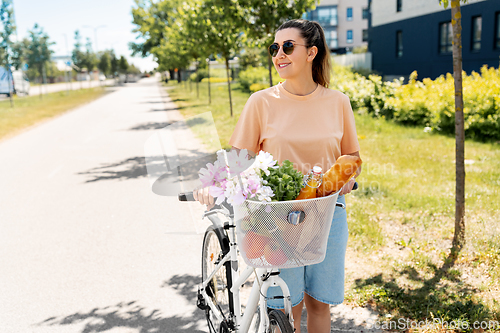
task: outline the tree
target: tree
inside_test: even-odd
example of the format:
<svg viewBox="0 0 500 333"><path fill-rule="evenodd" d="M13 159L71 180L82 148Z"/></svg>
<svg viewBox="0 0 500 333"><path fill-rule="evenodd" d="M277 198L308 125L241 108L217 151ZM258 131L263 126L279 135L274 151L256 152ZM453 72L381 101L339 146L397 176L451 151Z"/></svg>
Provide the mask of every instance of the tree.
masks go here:
<svg viewBox="0 0 500 333"><path fill-rule="evenodd" d="M227 0L206 0L204 1L193 1L190 10L191 16L185 16L185 23L196 20L199 24L198 29L204 32L207 48L210 53L219 55L225 61L228 86L230 112L231 118L233 115L231 89L229 60L239 52L242 46L242 38L243 34L242 27L244 27L244 9L237 1Z"/></svg>
<svg viewBox="0 0 500 333"><path fill-rule="evenodd" d="M451 21L453 33L453 70L455 90L455 125L456 147L456 195L455 218L455 228L452 249L452 255L455 257L465 244L465 176L464 147L465 133L464 128L463 97L462 74L462 47L461 34L462 30L461 23L461 14L460 1L466 3L468 0L451 0ZM440 0L446 9L449 4L449 0Z"/></svg>
<svg viewBox="0 0 500 333"><path fill-rule="evenodd" d="M105 51L101 53L97 67L103 74L108 75L109 75L111 68L111 58L110 51Z"/></svg>
<svg viewBox="0 0 500 333"><path fill-rule="evenodd" d="M34 27L29 33L30 42L28 46L27 55L28 66L37 69L40 76L42 76L44 72L45 64L50 60L52 52L49 47L55 43L49 41L49 37L37 23L35 23ZM42 94L40 94L40 98L42 98ZM41 79L42 83L44 81Z"/></svg>
<svg viewBox="0 0 500 333"><path fill-rule="evenodd" d="M122 55L118 61L118 71L122 74L127 74L127 73L129 66L127 59L123 56Z"/></svg>
<svg viewBox="0 0 500 333"><path fill-rule="evenodd" d="M14 19L13 5L12 0L2 0L0 8L0 20L2 24L3 28L2 32L0 34L0 47L1 51L0 66L6 66L9 73L12 75L11 70L10 55L11 57L12 45L11 36L16 30ZM12 83L11 79L8 79L9 85L9 91L13 91ZM12 93L9 93L10 99L11 107L14 107L13 102Z"/></svg>
<svg viewBox="0 0 500 333"><path fill-rule="evenodd" d="M181 2L180 0L161 0L156 2L141 0L134 0L137 7L132 8L133 22L137 27L132 31L138 34L137 38L143 40L143 42L137 43L129 43L129 47L132 51L132 55L139 54L144 57L152 54L158 63L158 71L169 71L172 75L175 69L180 69L185 68L189 65L190 61L189 57L186 53L182 40L179 36L178 31L183 28L180 21L175 19L178 18L177 11ZM180 83L180 75L178 79Z"/></svg>
<svg viewBox="0 0 500 333"><path fill-rule="evenodd" d="M12 45L12 50L11 63L13 67L17 70L21 69L23 65L27 63L27 53L30 41L26 38L25 38L20 41L17 42Z"/></svg>
<svg viewBox="0 0 500 333"><path fill-rule="evenodd" d="M113 76L116 76L118 72L118 60L113 50L111 50L110 53L110 69Z"/></svg>
<svg viewBox="0 0 500 333"><path fill-rule="evenodd" d="M85 66L87 69L89 74L93 71L96 65L97 61L97 57L93 51L92 47L92 43L90 39L91 38L87 38L86 49L84 56L84 62Z"/></svg>
<svg viewBox="0 0 500 333"><path fill-rule="evenodd" d="M240 4L245 8L245 27L246 33L249 39L247 45L267 48L272 42L275 34L280 25L286 21L292 19L300 18L306 11L313 8L316 0L303 0L287 1L265 0L240 0ZM272 77L272 63L271 56L267 55L270 86L273 86Z"/></svg>

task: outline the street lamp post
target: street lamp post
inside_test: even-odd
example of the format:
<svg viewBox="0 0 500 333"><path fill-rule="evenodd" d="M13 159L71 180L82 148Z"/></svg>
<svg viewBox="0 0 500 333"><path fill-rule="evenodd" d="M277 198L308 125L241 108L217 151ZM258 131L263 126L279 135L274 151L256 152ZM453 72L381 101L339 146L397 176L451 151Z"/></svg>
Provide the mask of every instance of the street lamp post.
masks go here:
<svg viewBox="0 0 500 333"><path fill-rule="evenodd" d="M95 48L96 53L98 52L98 48L97 35L97 31L99 28L103 28L107 26L106 25L102 25L95 27L87 25L86 25L82 27L85 28L90 28L94 30Z"/></svg>

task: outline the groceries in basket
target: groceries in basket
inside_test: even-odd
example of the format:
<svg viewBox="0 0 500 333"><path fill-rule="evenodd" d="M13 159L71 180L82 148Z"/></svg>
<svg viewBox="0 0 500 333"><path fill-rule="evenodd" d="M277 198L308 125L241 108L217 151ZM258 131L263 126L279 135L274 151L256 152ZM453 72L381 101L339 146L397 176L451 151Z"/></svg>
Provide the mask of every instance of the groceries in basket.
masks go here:
<svg viewBox="0 0 500 333"><path fill-rule="evenodd" d="M305 178L304 183L305 186L302 189L299 195L296 199L297 200L316 198L317 196L317 188L321 185L323 177L322 168L316 165L309 173Z"/></svg>
<svg viewBox="0 0 500 333"><path fill-rule="evenodd" d="M210 194L215 197L218 205L224 200L233 205L240 252L246 263L252 267L279 268L296 267L318 263L324 259L329 232L340 188L354 175L361 162L360 158L340 157L335 165L322 176L321 168L315 167L305 178L301 172L295 169L290 161L285 160L280 166L271 154L261 151L252 162L250 167L242 167L249 162L247 150L238 152L222 153L214 164L207 164L207 169L200 170L200 178L204 186L210 187Z"/></svg>
<svg viewBox="0 0 500 333"><path fill-rule="evenodd" d="M353 177L358 169L361 165L362 161L360 157L349 155L343 155L338 158L336 162L323 176L323 180L318 189L318 196L325 196L338 191Z"/></svg>

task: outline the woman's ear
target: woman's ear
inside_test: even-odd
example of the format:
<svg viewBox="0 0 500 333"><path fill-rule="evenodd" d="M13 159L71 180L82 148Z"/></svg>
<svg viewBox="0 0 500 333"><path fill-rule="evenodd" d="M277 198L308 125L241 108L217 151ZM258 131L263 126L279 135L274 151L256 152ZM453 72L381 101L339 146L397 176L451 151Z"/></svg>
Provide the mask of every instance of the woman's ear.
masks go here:
<svg viewBox="0 0 500 333"><path fill-rule="evenodd" d="M313 61L318 52L318 48L315 46L311 46L313 47L309 48L308 52L308 56L307 61Z"/></svg>

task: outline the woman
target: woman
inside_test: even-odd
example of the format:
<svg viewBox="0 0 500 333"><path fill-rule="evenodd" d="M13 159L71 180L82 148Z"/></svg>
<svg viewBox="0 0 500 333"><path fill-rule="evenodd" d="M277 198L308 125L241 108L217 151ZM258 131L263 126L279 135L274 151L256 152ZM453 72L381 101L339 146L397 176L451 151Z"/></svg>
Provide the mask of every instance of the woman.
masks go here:
<svg viewBox="0 0 500 333"><path fill-rule="evenodd" d="M359 148L353 114L348 97L341 93L327 88L329 83L331 70L329 49L321 26L316 22L298 19L287 21L278 28L274 42L269 48L276 70L285 81L267 89L254 93L246 103L229 143L236 149L245 149L257 153L261 150L271 153L280 163L287 159L293 162L297 169L306 174L315 165L320 166L326 171L333 165L338 157L346 154L359 156ZM296 332L300 333L301 314L304 302L308 313L307 323L308 332L315 333L330 332L331 321L329 304L342 304L344 297L344 264L348 233L345 209L336 208L329 238L326 259L319 264L302 267L281 270L280 276L286 281L291 293ZM213 205L213 200L206 191L201 190L194 195L203 204ZM345 203L344 195L351 192L356 178L352 178L341 191L337 201ZM283 308L283 300L271 299L267 305L272 308ZM267 296L271 297L280 292L280 288L270 288Z"/></svg>

